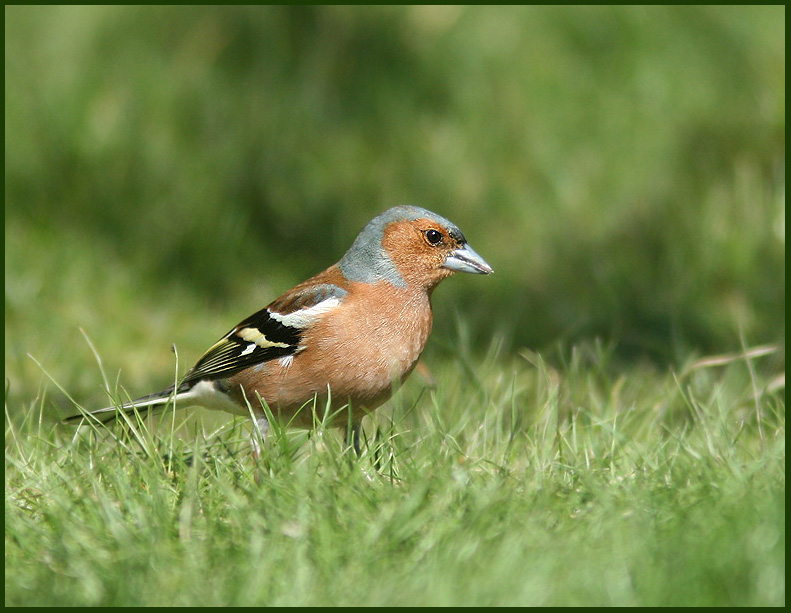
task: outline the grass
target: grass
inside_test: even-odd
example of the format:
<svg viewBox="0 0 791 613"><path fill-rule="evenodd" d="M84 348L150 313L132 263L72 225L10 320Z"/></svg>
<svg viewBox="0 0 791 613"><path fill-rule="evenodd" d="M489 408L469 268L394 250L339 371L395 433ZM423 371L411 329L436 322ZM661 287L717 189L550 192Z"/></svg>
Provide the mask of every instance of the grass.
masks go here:
<svg viewBox="0 0 791 613"><path fill-rule="evenodd" d="M784 605L785 10L782 6L624 7L10 7L6 7L5 328L6 430L6 605L287 604ZM106 406L106 389L136 396L165 386L231 325L341 257L362 225L382 209L402 202L424 206L452 219L497 272L490 278L456 277L434 293L435 329L424 357L435 386L415 373L395 399L365 424L368 445L359 459L346 452L335 430L275 432L258 464L250 457L247 425L223 415L193 410L115 429L67 428L55 423L76 406ZM170 345L177 344L181 364L174 369Z"/></svg>
<svg viewBox="0 0 791 613"><path fill-rule="evenodd" d="M785 580L784 399L779 381L763 377L770 350L697 361L678 374L639 366L612 380L609 351L595 345L577 349L563 369L554 371L535 353L512 359L493 351L483 364L448 363L434 374L437 388L426 391L416 378L366 426L367 443L360 459L347 452L335 430L275 431L258 462L251 458L247 433L238 420L209 431L186 412L166 415L160 425L141 421L110 429L52 427L43 417L44 395L30 406L23 421L6 419L6 605L155 605L783 605Z"/></svg>

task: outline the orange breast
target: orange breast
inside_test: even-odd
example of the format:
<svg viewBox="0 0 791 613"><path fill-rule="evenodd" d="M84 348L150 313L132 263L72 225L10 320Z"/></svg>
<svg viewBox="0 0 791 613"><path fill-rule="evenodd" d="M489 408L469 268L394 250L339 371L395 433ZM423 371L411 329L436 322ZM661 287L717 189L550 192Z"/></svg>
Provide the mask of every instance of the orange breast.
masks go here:
<svg viewBox="0 0 791 613"><path fill-rule="evenodd" d="M312 424L312 399L318 395L317 409L324 411L329 387L333 413L351 402L355 422L367 412L374 410L390 397L394 385L404 380L414 367L424 348L432 327L432 313L428 293L409 289L395 290L388 283L358 285L345 299L343 305L328 313L305 333L302 340L305 349L296 354L292 360L274 360L264 363L253 373L243 378L236 375L229 380L233 390L242 388L255 411L257 403L256 393L265 399L272 411L288 422L297 414L292 423L308 426Z"/></svg>

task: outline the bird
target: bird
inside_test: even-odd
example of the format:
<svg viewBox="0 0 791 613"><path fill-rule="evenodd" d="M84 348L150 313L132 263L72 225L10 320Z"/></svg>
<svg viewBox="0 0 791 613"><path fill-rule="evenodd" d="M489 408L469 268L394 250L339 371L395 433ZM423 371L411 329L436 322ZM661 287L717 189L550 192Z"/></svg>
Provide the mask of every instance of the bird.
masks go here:
<svg viewBox="0 0 791 613"><path fill-rule="evenodd" d="M109 422L144 409L156 413L171 406L199 406L253 418L262 442L270 428L265 404L270 415L289 426L313 428L315 417L311 407L328 409L343 424L355 452L360 455L361 420L384 403L414 369L431 333L433 314L430 296L440 282L458 272L489 275L494 269L470 247L462 231L448 219L419 206L403 205L385 210L364 226L340 261L279 296L261 310L241 321L207 350L179 382L163 390L128 402L66 417L64 423Z"/></svg>

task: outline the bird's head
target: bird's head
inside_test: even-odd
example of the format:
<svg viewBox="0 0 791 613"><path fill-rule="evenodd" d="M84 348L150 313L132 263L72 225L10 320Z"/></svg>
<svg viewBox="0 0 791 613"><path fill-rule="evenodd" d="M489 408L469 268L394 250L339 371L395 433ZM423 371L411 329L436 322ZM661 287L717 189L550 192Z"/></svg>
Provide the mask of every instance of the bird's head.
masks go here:
<svg viewBox="0 0 791 613"><path fill-rule="evenodd" d="M370 282L387 281L396 288L417 287L430 289L455 272L463 272L477 274L489 274L493 272L492 267L468 245L462 231L450 221L428 210L413 206L399 206L387 210L376 217L365 226L339 264L343 275L351 281Z"/></svg>

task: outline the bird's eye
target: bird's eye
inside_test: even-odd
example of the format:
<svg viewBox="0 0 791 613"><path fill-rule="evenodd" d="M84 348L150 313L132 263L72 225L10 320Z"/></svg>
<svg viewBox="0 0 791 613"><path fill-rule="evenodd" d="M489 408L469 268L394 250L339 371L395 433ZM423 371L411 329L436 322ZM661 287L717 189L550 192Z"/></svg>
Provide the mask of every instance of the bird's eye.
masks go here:
<svg viewBox="0 0 791 613"><path fill-rule="evenodd" d="M427 241L432 245L437 245L442 242L443 237L442 233L438 231L433 229L428 229L430 230L425 231L425 236Z"/></svg>

